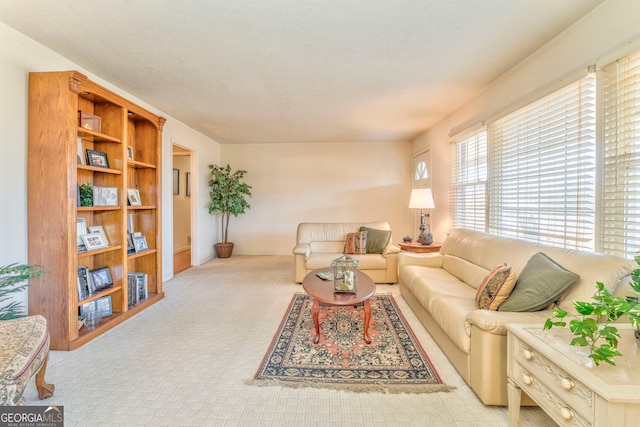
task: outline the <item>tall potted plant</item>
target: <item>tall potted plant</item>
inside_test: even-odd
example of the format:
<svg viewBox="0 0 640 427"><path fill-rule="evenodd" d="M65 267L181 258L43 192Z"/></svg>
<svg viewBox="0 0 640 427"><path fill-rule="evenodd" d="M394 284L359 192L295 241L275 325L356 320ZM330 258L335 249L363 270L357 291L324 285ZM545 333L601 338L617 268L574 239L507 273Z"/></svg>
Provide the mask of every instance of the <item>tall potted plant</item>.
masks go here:
<svg viewBox="0 0 640 427"><path fill-rule="evenodd" d="M21 292L27 288L29 279L42 279L48 271L36 266L15 263L0 267L0 320L7 320L27 316L21 303L16 301L7 303L13 294Z"/></svg>
<svg viewBox="0 0 640 427"><path fill-rule="evenodd" d="M209 183L210 189L210 200L209 213L213 213L220 214L222 219L221 223L222 241L214 245L216 251L216 255L220 258L227 258L231 256L234 244L228 241L228 228L231 215L236 216L244 213L250 206L245 197L251 197L251 186L242 181L247 172L246 170L239 170L233 171L227 163L226 167L215 165L209 165L211 176Z"/></svg>

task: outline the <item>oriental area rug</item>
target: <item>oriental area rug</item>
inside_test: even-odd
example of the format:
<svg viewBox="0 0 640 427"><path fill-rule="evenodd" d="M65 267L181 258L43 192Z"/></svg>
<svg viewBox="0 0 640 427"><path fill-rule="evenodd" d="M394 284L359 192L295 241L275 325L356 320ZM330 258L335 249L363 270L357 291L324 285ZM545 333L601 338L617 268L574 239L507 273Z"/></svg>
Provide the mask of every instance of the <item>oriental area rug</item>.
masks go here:
<svg viewBox="0 0 640 427"><path fill-rule="evenodd" d="M373 295L370 300L372 312L369 334L373 342L366 344L363 338L364 312L362 307L320 306L319 320L321 336L318 344L313 344L315 332L312 316L313 299L306 294L295 294L255 377L246 383L254 385L280 385L294 387L308 387L329 388L361 392L406 393L429 393L455 389L444 384L401 313L392 295Z"/></svg>

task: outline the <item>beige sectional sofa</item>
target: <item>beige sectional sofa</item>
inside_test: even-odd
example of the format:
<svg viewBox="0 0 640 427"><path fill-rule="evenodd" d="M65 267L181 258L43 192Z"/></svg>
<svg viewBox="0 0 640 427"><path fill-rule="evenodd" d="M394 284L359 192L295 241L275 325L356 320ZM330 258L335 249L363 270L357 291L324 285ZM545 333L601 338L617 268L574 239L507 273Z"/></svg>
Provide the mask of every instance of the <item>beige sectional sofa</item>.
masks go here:
<svg viewBox="0 0 640 427"><path fill-rule="evenodd" d="M543 323L551 314L553 304L538 312L510 312L479 309L475 299L478 286L493 268L506 262L518 276L532 256L541 251L563 268L581 276L556 301L557 307L574 312L572 300L589 300L595 291L595 282L602 282L620 296L628 296L628 277L637 265L623 258L578 251L555 248L513 239L508 239L474 231L454 229L446 239L439 253L425 254L402 253L398 254L399 282L401 294L462 376L482 401L488 405L507 405L506 368L506 323ZM528 399L522 404L532 404Z"/></svg>
<svg viewBox="0 0 640 427"><path fill-rule="evenodd" d="M293 250L295 261L294 273L296 282L301 283L306 275L313 270L330 266L332 261L343 254L348 233L358 232L361 226L376 230L390 231L390 225L386 222L368 222L366 223L302 223L298 225L297 232L296 245ZM391 237L381 253L371 253L355 255L349 255L359 261L359 270L366 274L377 283L397 283L397 255L401 249L394 245Z"/></svg>

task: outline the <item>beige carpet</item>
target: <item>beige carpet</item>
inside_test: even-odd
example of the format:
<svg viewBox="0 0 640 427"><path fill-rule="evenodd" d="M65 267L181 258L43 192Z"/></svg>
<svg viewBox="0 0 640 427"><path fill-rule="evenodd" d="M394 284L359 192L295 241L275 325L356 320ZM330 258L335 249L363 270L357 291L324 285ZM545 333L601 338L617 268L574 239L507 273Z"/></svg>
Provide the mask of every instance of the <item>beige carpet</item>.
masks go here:
<svg viewBox="0 0 640 427"><path fill-rule="evenodd" d="M51 353L47 379L56 385L55 396L47 401L39 401L32 380L25 393L28 405L64 405L66 426L336 426L507 426L507 408L484 406L463 381L400 296L397 286L378 285L379 292L393 294L399 306L444 382L457 388L449 393L407 394L356 393L315 388L254 387L243 383L253 376L276 331L293 294L302 291L301 286L293 283L293 258L289 256L236 256L227 260L214 260L204 265L187 270L165 284L166 299L75 351ZM555 425L539 408L522 408L521 426L551 426Z"/></svg>

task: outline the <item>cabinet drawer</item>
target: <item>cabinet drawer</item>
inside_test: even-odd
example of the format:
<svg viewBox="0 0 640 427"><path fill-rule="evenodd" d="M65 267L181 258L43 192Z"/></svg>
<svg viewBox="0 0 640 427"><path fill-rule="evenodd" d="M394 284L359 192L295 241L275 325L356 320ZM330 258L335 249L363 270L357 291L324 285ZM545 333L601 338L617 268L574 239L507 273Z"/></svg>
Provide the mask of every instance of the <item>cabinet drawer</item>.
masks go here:
<svg viewBox="0 0 640 427"><path fill-rule="evenodd" d="M535 374L524 367L518 360L513 362L512 371L508 376L547 413L551 417L561 426L591 426L593 422L592 414L592 410L584 411L581 405L573 406L566 398L567 394L557 387L550 387ZM559 396L556 391L563 395Z"/></svg>
<svg viewBox="0 0 640 427"><path fill-rule="evenodd" d="M517 378L519 383L523 381L523 374L536 382L539 386L551 391L561 401L567 406L573 408L577 411L590 419L594 411L594 396L592 391L582 383L570 375L556 364L530 347L527 343L517 338L515 345L515 364L521 372L517 374L521 378Z"/></svg>

